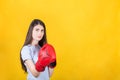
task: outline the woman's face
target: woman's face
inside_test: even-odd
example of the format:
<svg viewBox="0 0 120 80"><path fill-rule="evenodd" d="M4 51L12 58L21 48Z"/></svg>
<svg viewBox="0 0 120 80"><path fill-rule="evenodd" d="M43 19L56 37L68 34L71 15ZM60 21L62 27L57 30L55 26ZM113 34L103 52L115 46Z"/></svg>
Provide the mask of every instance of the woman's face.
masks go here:
<svg viewBox="0 0 120 80"><path fill-rule="evenodd" d="M34 26L32 33L32 37L34 41L39 41L43 38L44 34L44 27L38 24L39 25Z"/></svg>

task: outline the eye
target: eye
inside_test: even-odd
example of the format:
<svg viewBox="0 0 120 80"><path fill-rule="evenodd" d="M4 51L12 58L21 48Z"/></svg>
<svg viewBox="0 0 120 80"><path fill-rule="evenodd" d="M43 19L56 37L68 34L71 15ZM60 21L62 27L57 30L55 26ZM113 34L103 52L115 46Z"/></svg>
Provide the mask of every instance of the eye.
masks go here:
<svg viewBox="0 0 120 80"><path fill-rule="evenodd" d="M39 31L39 29L36 29L36 31Z"/></svg>
<svg viewBox="0 0 120 80"><path fill-rule="evenodd" d="M44 32L44 29L42 29L41 32Z"/></svg>

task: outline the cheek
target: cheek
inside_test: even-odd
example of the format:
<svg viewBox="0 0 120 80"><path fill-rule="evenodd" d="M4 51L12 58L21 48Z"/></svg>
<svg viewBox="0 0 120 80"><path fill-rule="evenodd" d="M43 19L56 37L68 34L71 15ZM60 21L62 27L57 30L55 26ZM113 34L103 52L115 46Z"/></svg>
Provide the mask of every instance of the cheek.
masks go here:
<svg viewBox="0 0 120 80"><path fill-rule="evenodd" d="M34 40L36 36L36 35L33 31L32 36Z"/></svg>
<svg viewBox="0 0 120 80"><path fill-rule="evenodd" d="M42 39L44 35L44 34L42 32L41 37Z"/></svg>
<svg viewBox="0 0 120 80"><path fill-rule="evenodd" d="M44 35L44 33L42 33L42 38Z"/></svg>

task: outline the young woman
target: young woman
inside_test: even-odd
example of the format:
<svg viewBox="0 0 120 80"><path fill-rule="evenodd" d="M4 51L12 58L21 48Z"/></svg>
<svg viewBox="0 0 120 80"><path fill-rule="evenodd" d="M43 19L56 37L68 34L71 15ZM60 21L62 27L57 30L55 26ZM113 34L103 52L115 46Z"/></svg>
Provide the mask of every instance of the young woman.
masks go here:
<svg viewBox="0 0 120 80"><path fill-rule="evenodd" d="M31 23L28 30L27 34L26 39L20 53L20 59L22 67L23 70L28 73L27 78L27 80L49 80L49 79L53 73L54 68L51 68L48 66L45 67L44 71L39 72L39 71L36 70L36 66L35 65L38 59L38 53L42 46L47 43L46 32L46 28L44 23L42 23L44 22L38 19L34 19Z"/></svg>

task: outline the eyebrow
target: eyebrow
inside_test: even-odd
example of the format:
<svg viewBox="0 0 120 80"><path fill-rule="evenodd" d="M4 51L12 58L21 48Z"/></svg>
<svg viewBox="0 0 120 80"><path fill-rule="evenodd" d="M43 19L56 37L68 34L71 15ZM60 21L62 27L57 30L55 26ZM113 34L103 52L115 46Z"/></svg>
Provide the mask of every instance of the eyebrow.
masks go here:
<svg viewBox="0 0 120 80"><path fill-rule="evenodd" d="M44 30L44 28L40 29L43 30Z"/></svg>
<svg viewBox="0 0 120 80"><path fill-rule="evenodd" d="M43 29L45 28L41 29L41 30L45 30ZM35 28L38 29L40 28Z"/></svg>

